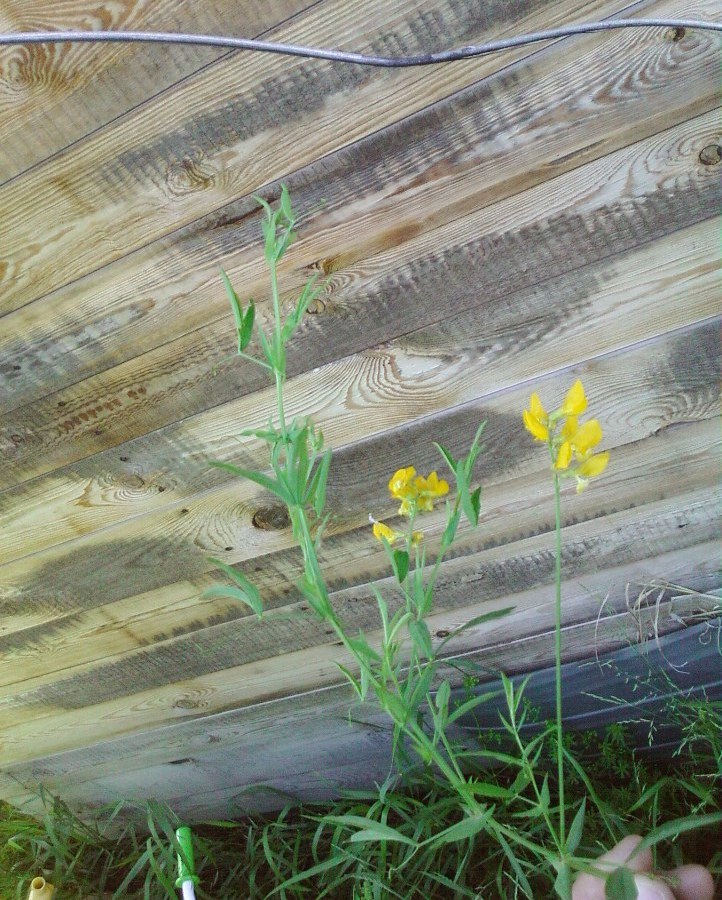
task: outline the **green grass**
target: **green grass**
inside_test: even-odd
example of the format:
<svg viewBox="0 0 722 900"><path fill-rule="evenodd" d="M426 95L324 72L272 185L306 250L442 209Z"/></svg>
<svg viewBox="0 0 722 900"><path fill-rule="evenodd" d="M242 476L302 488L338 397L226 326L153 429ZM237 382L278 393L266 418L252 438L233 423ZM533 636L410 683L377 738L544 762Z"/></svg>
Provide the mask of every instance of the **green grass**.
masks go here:
<svg viewBox="0 0 722 900"><path fill-rule="evenodd" d="M398 898L427 897L452 898L549 896L551 874L540 869L537 857L516 850L512 857L485 832L439 845L432 838L463 819L458 796L432 769L420 770L404 784L390 779L379 791L355 792L335 803L286 809L276 817L193 826L197 868L201 881L198 898ZM679 751L671 760L631 751L624 725L607 727L599 753L599 737L591 733L566 734L565 743L578 766L571 767L566 779L569 820L587 795L584 831L577 853L594 858L626 833L646 833L670 821L722 811L722 704L691 702L678 697L668 712L684 731ZM127 828L118 839L105 838L100 830L79 823L61 801L46 798L47 810L42 821L26 818L7 806L0 807L0 898L26 897L30 879L40 873L59 888L58 900L104 893L117 897L162 898L178 896L175 886L174 828L180 823L169 809L149 801L145 827ZM709 866L718 880L722 874L719 823L687 832L656 846L657 864L663 868L694 861ZM544 822L524 816L519 799L497 800L495 814L501 823L534 839L543 833ZM483 783L497 787L500 797L518 781L518 770L512 766L483 772ZM537 763L538 771L548 771L552 798L555 794L555 750L552 729ZM357 817L374 823L393 839L360 840ZM113 813L123 816L121 805Z"/></svg>

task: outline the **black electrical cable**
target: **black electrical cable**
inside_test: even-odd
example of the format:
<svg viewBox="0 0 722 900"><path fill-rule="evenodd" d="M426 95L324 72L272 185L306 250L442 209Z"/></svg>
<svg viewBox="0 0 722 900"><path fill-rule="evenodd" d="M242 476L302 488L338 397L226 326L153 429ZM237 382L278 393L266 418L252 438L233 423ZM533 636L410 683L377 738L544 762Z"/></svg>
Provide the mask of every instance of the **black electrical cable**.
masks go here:
<svg viewBox="0 0 722 900"><path fill-rule="evenodd" d="M378 56L233 37L180 33L117 31L74 31L10 33L0 33L0 45L25 45L39 43L79 42L88 43L150 43L206 46L255 51L322 59L339 62L390 68L429 65L471 58L534 43L583 34L627 28L641 28L658 27L670 29L685 29L722 32L722 23L680 19L611 19L606 21L577 24L435 53L396 57Z"/></svg>

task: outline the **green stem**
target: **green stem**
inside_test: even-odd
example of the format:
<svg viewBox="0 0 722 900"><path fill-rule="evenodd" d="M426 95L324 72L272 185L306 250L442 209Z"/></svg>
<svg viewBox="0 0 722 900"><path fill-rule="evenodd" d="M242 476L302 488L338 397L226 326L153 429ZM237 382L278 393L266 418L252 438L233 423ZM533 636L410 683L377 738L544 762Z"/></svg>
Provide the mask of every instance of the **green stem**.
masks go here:
<svg viewBox="0 0 722 900"><path fill-rule="evenodd" d="M562 689L561 660L561 557L562 551L561 528L561 503L560 480L558 474L554 472L556 552L555 567L555 669L556 695L556 722L559 816L559 836L562 849L565 845L565 805L563 759Z"/></svg>
<svg viewBox="0 0 722 900"><path fill-rule="evenodd" d="M442 537L442 541L428 580L428 583L425 589L425 594L429 595L434 589L439 570L445 555L451 544ZM457 495L452 511L451 518L456 514L460 505L460 497Z"/></svg>
<svg viewBox="0 0 722 900"><path fill-rule="evenodd" d="M235 358L235 356L239 356L270 371L272 370L272 366L267 362L263 360L246 353L243 351L237 351L234 357L229 358Z"/></svg>
<svg viewBox="0 0 722 900"><path fill-rule="evenodd" d="M285 419L283 393L283 385L285 381L285 349L282 337L282 329L278 285L276 264L272 261L269 265L272 297L274 312L274 342L273 352L275 359L275 363L273 367L276 387L276 396L280 425L280 430L283 437L287 438L287 432Z"/></svg>

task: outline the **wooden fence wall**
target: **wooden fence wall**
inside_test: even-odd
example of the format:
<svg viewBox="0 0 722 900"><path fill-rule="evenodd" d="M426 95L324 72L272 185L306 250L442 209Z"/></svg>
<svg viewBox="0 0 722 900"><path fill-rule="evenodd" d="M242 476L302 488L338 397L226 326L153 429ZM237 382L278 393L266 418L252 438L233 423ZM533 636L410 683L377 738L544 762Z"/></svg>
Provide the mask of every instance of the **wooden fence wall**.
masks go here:
<svg viewBox="0 0 722 900"><path fill-rule="evenodd" d="M535 389L553 406L580 376L613 456L607 473L585 493L564 501L565 654L570 660L706 613L700 598L668 599L644 625L624 612L628 584L659 578L701 590L718 584L720 509L720 210L722 165L718 34L655 29L596 34L428 69L383 70L294 58L185 48L61 45L0 49L0 695L0 795L20 804L40 781L84 813L120 796L166 798L189 818L238 811L242 788L261 783L315 797L374 778L388 762L387 738L369 709L369 728L349 725L334 636L314 619L295 587L300 563L284 516L264 492L208 465L213 459L264 467L264 447L238 433L268 421L274 394L260 369L234 357L234 325L218 272L223 265L241 297L254 296L262 322L271 315L255 191L273 202L284 180L300 215L299 237L281 266L283 301L289 305L310 274L327 279L290 350L287 413L312 414L333 450L329 496L333 519L323 556L335 604L346 623L375 631L371 583L390 589L383 551L371 535L367 517L394 515L385 484L396 466L440 467L433 440L461 453L485 419L485 450L476 472L484 488L482 526L461 532L454 558L444 565L431 625L437 635L493 607L515 605L514 615L466 634L453 651L512 672L548 662L552 645L553 507L545 454L521 428L521 411ZM0 0L3 30L90 28L189 30L395 54L423 52L613 15L715 18L713 0L554 0L245 0L179 4L173 0ZM259 585L268 613L260 624L231 600L201 595L217 579L209 555L239 566ZM426 525L431 545L443 526L438 513Z"/></svg>

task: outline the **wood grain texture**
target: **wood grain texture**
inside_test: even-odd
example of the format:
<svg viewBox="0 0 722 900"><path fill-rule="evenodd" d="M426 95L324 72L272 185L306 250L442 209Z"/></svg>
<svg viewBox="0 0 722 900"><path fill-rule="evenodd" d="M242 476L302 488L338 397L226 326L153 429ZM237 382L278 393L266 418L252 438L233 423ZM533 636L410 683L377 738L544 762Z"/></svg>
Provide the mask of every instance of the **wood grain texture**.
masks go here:
<svg viewBox="0 0 722 900"><path fill-rule="evenodd" d="M314 416L333 451L328 500L333 515L321 553L333 605L348 628L380 639L373 590L378 585L394 609L400 600L367 515L394 522L386 484L395 467L442 468L432 440L462 454L481 420L487 423L476 477L484 488L481 528L464 527L440 574L430 626L435 641L482 612L514 605L514 615L469 629L449 649L455 658L511 673L548 664L553 644L553 498L546 454L522 429L520 413L533 389L553 408L580 377L612 455L608 471L583 495L565 492L563 503L564 653L571 660L643 635L652 619L623 616L630 583L661 577L705 591L717 587L720 516L720 225L718 36L626 30L425 70L384 71L279 57L135 48L50 47L0 51L0 121L9 137L0 152L0 711L0 794L20 803L38 779L59 791L85 815L106 799L146 795L154 784L189 817L229 814L260 781L314 799L382 776L389 760L387 728L371 707L367 724L349 728L336 634L317 621L295 585L301 565L283 512L271 496L208 465L214 458L264 468L266 449L239 431L266 423L276 399L263 373L233 357L233 326L216 267L224 265L242 297L256 296L259 321L270 320L255 188L273 200L284 178L300 214L299 239L282 263L282 305L288 307L309 274L325 281L290 350L286 414ZM625 8L615 0L398 0L251 1L245 25L280 39L390 53L416 52L613 14L715 16L713 0L646 0ZM177 10L166 0L0 1L0 27L186 27L217 31L238 9L226 0ZM236 565L258 584L266 612L261 623L227 598L203 596L218 577L209 555ZM661 630L710 613L708 599L686 597L663 608ZM433 556L445 523L442 509L424 517L425 544Z"/></svg>
<svg viewBox="0 0 722 900"><path fill-rule="evenodd" d="M240 659L248 660L282 652L298 642L307 647L333 639L332 631L316 622L294 587L300 568L296 552L285 552L246 568L261 590L267 610L275 610L268 641L259 640L264 629L256 631L246 609L226 600L199 597L201 586L214 580L211 574L193 586L184 583L56 618L1 638L0 698L78 677L102 691L104 683L117 692L137 682L159 684L172 679L179 669L200 674L219 670ZM684 440L644 442L643 450L631 449L624 453L624 468L604 485L604 495L574 499L565 510L570 522L587 523L619 510L638 508L651 492L685 503L687 494L697 486L715 483L710 477L719 449L715 444L719 422L711 422L687 430ZM552 500L545 472L533 478L520 478L486 489L482 530L478 534L463 528L455 555L463 559L483 549L502 548L511 556L516 542L531 536L550 540ZM331 587L369 598L368 582L387 576L388 564L366 527L331 540L323 555ZM443 528L443 517L438 513L422 523L431 549ZM512 564L504 577L508 590L520 590L525 576ZM697 531L675 536L679 546L690 546L700 539ZM719 518L712 515L704 529L719 530ZM640 479L640 474L654 464L655 478ZM445 596L439 600L443 609L456 601ZM669 492L668 483L674 483L676 490ZM698 449L711 442L706 452Z"/></svg>
<svg viewBox="0 0 722 900"><path fill-rule="evenodd" d="M90 451L120 442L141 427L151 405L158 420L169 421L182 393L191 411L227 398L232 383L236 393L253 390L260 382L254 370L234 373L225 389L211 375L219 367L228 376L227 358L231 350L228 307L216 273L219 262L229 269L240 294L264 297L267 291L255 204L248 197L101 271L7 317L1 347L0 381L6 388L1 402L7 410L77 383L77 389L54 397L51 408L59 430L90 441ZM465 213L613 150L595 139L598 132L616 125L614 106L601 123L585 108L583 75L589 61L581 58L579 68L577 129L587 128L584 152L568 155L566 132L544 141L532 122L519 127L493 105L511 89L501 82L494 91L483 83L418 117L413 117L303 169L288 181L303 217L301 239L292 252L283 282L292 290L312 271L335 273L323 315L312 317L292 359L292 368L309 359L314 365L387 339L392 330L375 328L363 344L347 302L358 276L344 271L356 262L403 244L415 235L459 218ZM582 206L565 216L549 186L530 222L519 202L495 210L501 220L488 215L478 236L502 255L509 252L510 212L522 228L514 237L517 251L529 254L532 271L544 271L551 260L568 267L579 253L589 262L596 248L589 234L604 234L597 255L621 251L632 235L642 241L645 227L659 235L692 222L701 203L713 215L720 203L715 169L699 164L698 153L719 132L716 114L696 125L707 135L687 129L673 136L673 147L655 139L640 147L631 185L623 177L624 156L575 181ZM601 221L594 221L587 179L601 174L597 197L612 179L622 196L602 197ZM510 98L535 88L540 63L532 59ZM626 143L640 140L645 105L627 112L630 123ZM387 302L375 322L398 325L403 312ZM578 231L572 256L554 251L555 239L567 244ZM107 371L150 349L155 353L111 374ZM692 201L688 208L675 208L674 185ZM82 388L78 383L95 372L107 373ZM694 104L688 104L677 119L689 119ZM560 183L560 197L570 200L567 183ZM196 332L174 348L174 338ZM259 302L259 313L267 316L267 303ZM50 411L39 410L42 423Z"/></svg>
<svg viewBox="0 0 722 900"><path fill-rule="evenodd" d="M308 373L319 364L390 341L399 334L432 326L455 313L476 308L480 318L502 321L514 294L541 296L541 284L550 292L582 294L611 271L598 263L618 255L617 270L621 278L626 252L714 215L722 201L722 188L713 168L699 164L698 152L716 138L719 117L713 113L683 125L439 229L432 230L334 274L323 296L321 314L312 315L289 353L291 374ZM179 418L179 408L184 416L260 390L269 382L263 371L232 356L233 329L225 317L209 328L200 329L114 368L4 414L0 423L0 440L9 462L0 475L0 486L9 486L66 465ZM21 317L0 339L8 376L43 371L43 359L65 343L64 323L51 316L49 323ZM130 474L110 450L96 462L122 480ZM71 343L61 359L82 360L90 349ZM17 363L17 334L28 335L23 363ZM153 329L142 337L133 327L129 336L141 343L158 337ZM64 375L51 365L52 384ZM220 287L215 267L211 276L215 289ZM124 339L114 330L114 347ZM711 222L707 247L714 245ZM33 389L45 390L44 378ZM119 446L118 457L131 456ZM11 403L17 392L6 393Z"/></svg>
<svg viewBox="0 0 722 900"><path fill-rule="evenodd" d="M194 677L189 672L190 661L199 659L196 652L185 656L178 668L161 661L163 681L170 671L184 676L173 683L152 684L153 654L147 654L147 664L141 671L129 669L127 678L113 665L85 679L81 676L0 700L4 725L0 748L0 762L33 758L38 739L49 753L172 722L331 683L338 678L336 661L353 666L342 648L318 626L309 610L290 618L284 610L269 615L265 623L245 622L254 629L254 647L278 647L281 654L232 665L233 660L224 661L223 669ZM684 510L680 510L677 497L565 528L564 536L563 577L593 578L594 573L624 562L642 561L685 544L690 548L718 537L721 492L717 486L687 493ZM494 547L476 556L448 561L439 576L436 611L427 621L432 633L444 627L449 615L438 610L441 604L461 606L472 598L479 612L513 605L520 610L515 594L543 585L548 589L553 579L553 554L547 534L516 542L512 547ZM341 617L353 632L360 626L374 643L380 637L372 627L374 602L371 591L347 590L333 598ZM312 646L293 650L279 642L278 627L295 642L304 642L304 619L314 635ZM138 692L133 686L150 682L152 686Z"/></svg>
<svg viewBox="0 0 722 900"><path fill-rule="evenodd" d="M386 722L371 703L355 707L354 719L370 723L366 729L348 722L348 711L354 700L342 684L160 728L151 734L138 734L91 747L4 767L0 788L4 795L17 798L38 779L66 797L113 801L119 798L140 797L152 779L172 798L186 767L191 773L186 793L198 794L190 789L193 779L222 765L224 773L208 780L229 788L273 780L276 760L286 759L287 787L305 771L309 771L311 761L318 765L323 743L338 755L341 744L355 737L359 760L367 759L372 749L366 742L387 733ZM626 609L626 598L637 594L627 589L629 578L639 577L639 568L623 566L565 585L565 661L652 637L712 611L715 603L683 595L659 608L652 602L633 614ZM535 602L522 610L479 629L471 651L458 647L451 653L488 670L488 677L500 669L512 674L551 664L553 653L553 605L548 587L534 592ZM677 551L649 560L647 570L694 582L702 589L715 578L708 547L690 555ZM475 615L479 607L469 607L443 623L448 629ZM520 625L525 633L533 620L534 636L520 636ZM225 771L222 759L235 769L235 775ZM234 761L239 752L245 760L241 766ZM112 794L95 793L112 785ZM296 750L289 761L289 740Z"/></svg>
<svg viewBox="0 0 722 900"><path fill-rule="evenodd" d="M609 353L630 342L648 340L670 328L684 326L717 309L718 292L717 224L710 222L644 248L621 262L604 263L581 278L578 272L543 291L532 290L508 299L491 321L474 310L375 350L333 363L289 382L286 403L288 415L312 414L335 449L501 390L545 370L553 359L553 369L581 364L588 356ZM113 540L104 530L93 537L92 533L127 520L115 543L145 527L139 512L156 517L157 534L186 533L198 551L229 552L224 548L247 542L247 555L271 551L279 535L247 528L239 535L230 522L250 519L254 512L243 501L258 495L230 484L227 477L207 465L214 457L263 467L266 450L251 439L240 444L233 434L242 427L262 427L273 404L273 390L266 390L157 431L126 446L119 457L110 452L55 475L33 481L0 494L0 520L3 536L0 560L9 562L32 550L29 567L40 565L41 551L86 535L106 546ZM698 376L707 379L706 404L716 404L715 379L719 366L716 326L704 326L705 367ZM214 527L208 515L217 504L229 509ZM192 557L187 557L188 575L199 574ZM523 407L522 392L517 392L518 409ZM556 299L550 315L548 294ZM62 556L71 546L58 549Z"/></svg>
<svg viewBox="0 0 722 900"><path fill-rule="evenodd" d="M155 512L132 517L115 528L107 528L6 563L0 570L3 588L3 629L5 633L179 580L192 580L210 569L205 556L219 554L230 563L260 557L290 547L288 530L264 530L253 527L252 516L269 502L251 485L234 479L226 486L202 492L187 506L178 501ZM458 451L469 441L479 421L488 420L487 452L478 473L487 486L539 471L545 463L519 426L519 413L527 401L529 386L499 390L481 356L476 385L468 354L458 358L457 385L470 403L434 422L420 415L420 398L412 405L404 398L430 397L430 377L414 385L391 372L392 382L371 405L361 432L348 444L349 464L344 465L344 454L336 452L331 476L330 507L340 519L330 532L344 531L366 521L371 504L378 515L390 512L385 487L390 470L412 456L422 468L439 465L431 444L435 437ZM551 378L553 395L583 373L599 419L605 423L608 447L624 446L684 422L707 419L718 414L719 353L718 348L719 321L714 321L643 345L633 352L608 354ZM55 525L52 490L38 496L35 516L24 498L28 537L40 551L39 516L47 532ZM96 510L105 515L116 494L81 490L74 503L79 522ZM432 376L440 370L443 388L435 411L450 407L448 374L452 367L427 367ZM584 360L588 352L570 324L561 336L563 344ZM596 343L605 332L603 318L596 318L580 328ZM397 417L388 409L394 393L404 385L399 399L409 414ZM538 365L531 350L522 363L501 354L513 373L519 365ZM12 526L6 529L17 538L23 524L20 502ZM322 422L333 445L335 420L331 415ZM357 393L340 381L341 395L353 397ZM367 397L372 382L365 376L360 382ZM60 501L58 524L63 523L65 500ZM632 329L631 307L626 305L627 326ZM553 355L557 363L564 361L560 351ZM680 432L670 431L672 446ZM384 435L395 423L396 433ZM660 302L656 314L664 317Z"/></svg>
<svg viewBox="0 0 722 900"><path fill-rule="evenodd" d="M119 132L111 126L73 148L73 154L38 168L0 192L8 239L4 248L1 312L9 311L70 282L227 203L458 91L501 65L484 59L445 68L433 80L416 70L378 71L272 57L251 61L245 56L230 58L221 72L213 65L157 105L147 104ZM533 52L537 64L521 84L512 68L483 92L498 102L484 120L493 132L481 145L465 132L478 126L461 105L456 116L458 158L474 201L499 199L498 177L490 189L483 188L489 168L500 170L508 194L524 172L527 187L550 176L549 163L561 159L561 169L574 167L592 143L601 154L712 108L718 103L715 78L719 42L705 33L677 43L628 32L565 43L560 50ZM372 47L375 39L390 39L409 52L436 38L441 18L447 39L481 38L488 28L488 14L475 2L426 1L435 13L432 25L419 8L390 13L387 2L370 0L361 7L349 1L313 8L277 33L286 40ZM493 139L495 131L517 128L513 154ZM680 6L668 1L642 5L649 14L672 15ZM43 195L43 241L39 243L33 201ZM714 4L709 0L685 7L686 14L713 15ZM546 156L555 136L563 138L567 153L557 150ZM508 25L513 16L505 3L503 17ZM523 90L524 103L510 95ZM343 102L353 89L354 105ZM545 24L552 24L545 4ZM564 114L548 114L548 106Z"/></svg>
<svg viewBox="0 0 722 900"><path fill-rule="evenodd" d="M243 662L260 661L276 655L335 641L334 635L314 619L302 599L273 609L263 625L231 607L227 618L205 618L203 605L193 608L193 598L153 609L149 597L139 597L132 603L119 603L61 620L3 640L3 684L0 695L12 708L23 696L37 713L50 702L79 707L110 697L136 692L137 686L158 687L172 683L180 671L201 679ZM537 582L548 585L553 565L547 551L539 553L531 562L527 556L515 557L524 539L536 548L551 548L550 522L540 519L539 506L550 508L552 498L540 498L538 488L525 482L517 492L538 498L532 509L518 509L512 492L490 497L483 533L474 539L467 535L462 539L454 571L437 594L437 609L453 616L453 610L481 592L483 601L520 591ZM700 517L675 519L668 536L654 536L650 544L649 531L639 525L630 553L641 556L658 551L664 539L691 558L697 553L696 544L719 535L721 521L713 508ZM356 587L337 590L334 596L340 614L351 626L374 630L375 608L368 584L361 582ZM579 533L590 529L584 560L575 558L575 548L566 559L575 571L592 573L602 563L596 556L600 542L593 537L613 502L593 507L593 521L588 510L575 505L573 520ZM489 560L482 575L454 586L459 573L471 568L479 551ZM365 559L364 571L374 568L376 579L385 577L388 569L381 560ZM689 492L669 498L677 507L688 502ZM679 471L661 469L660 480L678 478ZM506 514L502 523L495 503L506 501ZM638 478L638 467L633 464L626 487ZM639 508L615 515L644 516ZM438 534L440 523L434 522L429 535ZM707 549L707 558L714 572L714 558ZM132 614L121 620L121 615L132 607Z"/></svg>
<svg viewBox="0 0 722 900"><path fill-rule="evenodd" d="M0 47L0 128L4 137L0 149L0 182L4 182L65 149L222 56L228 56L228 51L186 46L141 47L125 44L58 44ZM10 32L68 30L125 30L212 33L235 32L239 23L237 4L223 0L206 0L201 4L179 4L171 0L81 0L2 0L0 7L0 27ZM245 0L243 7L243 36L255 37L309 6L311 0Z"/></svg>
<svg viewBox="0 0 722 900"><path fill-rule="evenodd" d="M45 200L63 226L45 234L45 245L28 255L27 230L7 250L5 274L14 297L4 296L1 310L11 309L68 282L289 171L430 102L459 87L445 76L433 80L430 95L421 85L430 81L414 70L403 71L394 82L394 110L389 92L381 87L395 73L296 58L234 54L190 78L157 100L143 105L127 121L105 128L73 148L73 153L38 168L12 187L10 204L2 203L10 221L28 207L29 192L44 188ZM436 38L441 24L449 39L458 39L488 25L489 18L474 3L452 4L427 1L390 10L388 4L371 0L362 7L347 1L315 6L273 35L290 43L351 46L362 51L387 40L410 53ZM342 103L351 89L368 112L361 118ZM73 258L62 259L63 245L75 231ZM48 258L57 256L57 270L51 272ZM475 64L463 70L472 79ZM122 251L112 237L122 235ZM433 23L424 13L434 10ZM77 246L82 231L84 247ZM501 19L498 9L491 22Z"/></svg>

